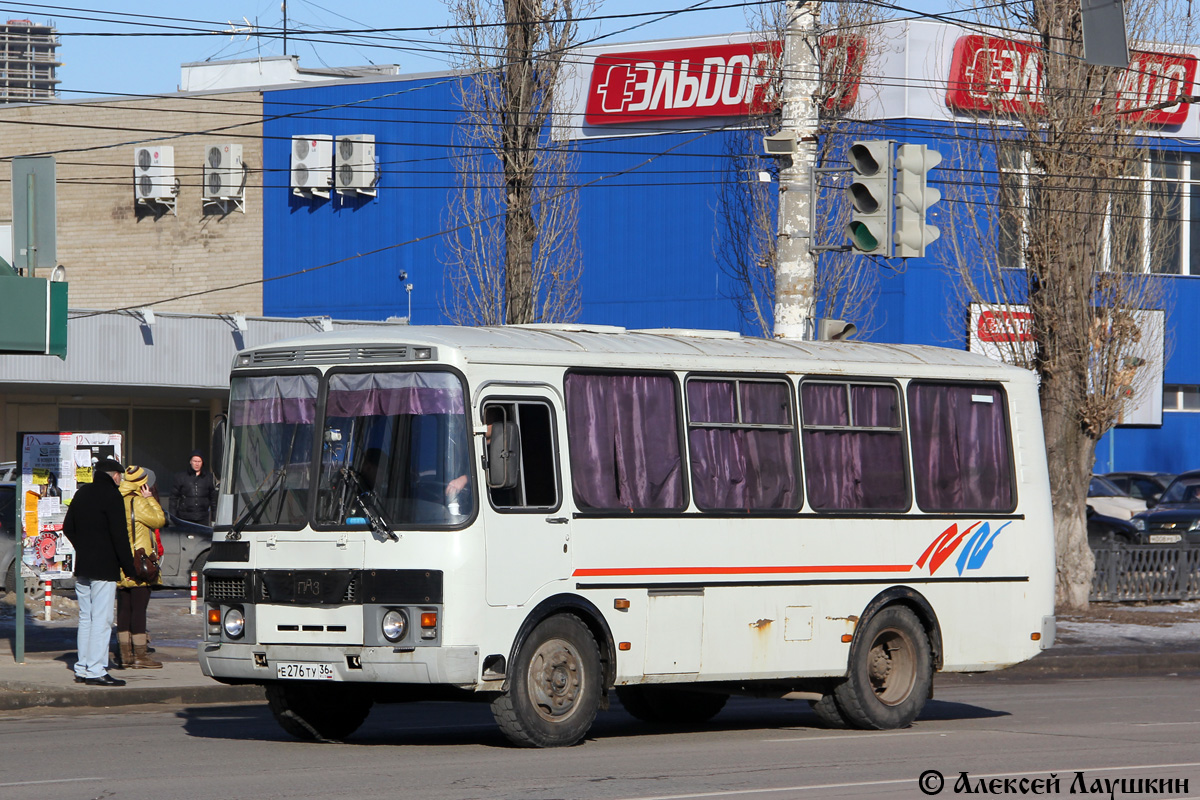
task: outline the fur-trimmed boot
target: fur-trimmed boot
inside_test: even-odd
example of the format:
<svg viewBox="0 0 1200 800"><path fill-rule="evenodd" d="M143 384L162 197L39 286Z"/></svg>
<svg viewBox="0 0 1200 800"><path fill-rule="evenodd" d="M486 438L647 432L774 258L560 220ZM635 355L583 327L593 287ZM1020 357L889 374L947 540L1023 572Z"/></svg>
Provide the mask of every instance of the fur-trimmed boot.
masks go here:
<svg viewBox="0 0 1200 800"><path fill-rule="evenodd" d="M131 666L136 669L156 669L164 667L162 663L150 657L147 651L147 638L146 634L132 634L133 658Z"/></svg>
<svg viewBox="0 0 1200 800"><path fill-rule="evenodd" d="M123 669L131 667L134 661L134 657L131 633L128 631L119 631L117 633L119 656L117 663L112 664L114 669Z"/></svg>

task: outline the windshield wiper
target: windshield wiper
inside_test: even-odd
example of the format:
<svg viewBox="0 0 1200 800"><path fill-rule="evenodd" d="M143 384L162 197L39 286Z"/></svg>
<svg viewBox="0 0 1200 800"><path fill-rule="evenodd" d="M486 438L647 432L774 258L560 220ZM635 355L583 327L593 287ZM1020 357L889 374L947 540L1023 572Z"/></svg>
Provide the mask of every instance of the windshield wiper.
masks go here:
<svg viewBox="0 0 1200 800"><path fill-rule="evenodd" d="M252 519L257 522L260 514L269 500L282 482L286 474L286 469L277 468L264 479L264 483L270 479L270 483L262 492L256 501L250 505L232 525L230 532L240 537L241 532L245 526Z"/></svg>
<svg viewBox="0 0 1200 800"><path fill-rule="evenodd" d="M394 532L388 520L379 506L378 498L373 489L367 489L359 475L349 467L343 467L341 471L344 480L353 484L356 490L356 499L359 506L368 520L373 531L394 541L398 541L399 537Z"/></svg>

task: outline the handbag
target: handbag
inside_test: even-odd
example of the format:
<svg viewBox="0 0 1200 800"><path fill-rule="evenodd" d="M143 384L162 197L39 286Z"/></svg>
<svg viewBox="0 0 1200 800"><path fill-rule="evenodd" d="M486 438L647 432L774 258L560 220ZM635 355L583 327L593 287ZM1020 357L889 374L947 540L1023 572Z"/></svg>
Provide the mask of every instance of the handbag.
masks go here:
<svg viewBox="0 0 1200 800"><path fill-rule="evenodd" d="M134 553L134 576L138 581L150 584L157 584L160 574L160 568L156 556L146 552L144 548L138 547ZM135 498L130 497L130 515L131 531L136 534Z"/></svg>
<svg viewBox="0 0 1200 800"><path fill-rule="evenodd" d="M144 548L138 548L134 554L134 560L135 576L138 581L149 584L153 584L157 582L160 574L160 568L154 556L147 554Z"/></svg>

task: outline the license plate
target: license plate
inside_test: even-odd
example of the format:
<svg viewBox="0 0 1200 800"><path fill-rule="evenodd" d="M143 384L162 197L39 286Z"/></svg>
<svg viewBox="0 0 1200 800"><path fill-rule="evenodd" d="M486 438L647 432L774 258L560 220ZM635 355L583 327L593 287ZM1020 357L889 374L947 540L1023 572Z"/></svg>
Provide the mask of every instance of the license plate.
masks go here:
<svg viewBox="0 0 1200 800"><path fill-rule="evenodd" d="M277 663L277 678L282 679L296 679L307 680L334 679L334 669L332 664L324 663Z"/></svg>
<svg viewBox="0 0 1200 800"><path fill-rule="evenodd" d="M1149 543L1176 543L1181 541L1181 534L1151 534L1149 537Z"/></svg>

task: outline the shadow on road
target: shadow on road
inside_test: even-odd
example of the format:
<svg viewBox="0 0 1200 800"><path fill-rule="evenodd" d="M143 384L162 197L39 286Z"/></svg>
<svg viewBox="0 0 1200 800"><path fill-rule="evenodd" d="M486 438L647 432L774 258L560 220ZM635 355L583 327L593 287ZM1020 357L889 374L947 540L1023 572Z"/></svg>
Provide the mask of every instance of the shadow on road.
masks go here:
<svg viewBox="0 0 1200 800"><path fill-rule="evenodd" d="M362 727L341 744L360 746L476 746L505 748L512 747L497 728L487 703L419 702L402 704L377 704ZM703 725L685 726L644 723L628 715L616 701L609 711L600 713L587 738L591 740L667 735L688 732L787 731L818 736L862 734L858 731L835 731L823 728L807 703L733 698L722 713ZM299 742L280 728L265 704L257 705L206 706L184 708L178 713L189 736L211 739ZM979 719L1009 716L1009 713L967 704L934 700L928 703L918 722Z"/></svg>

